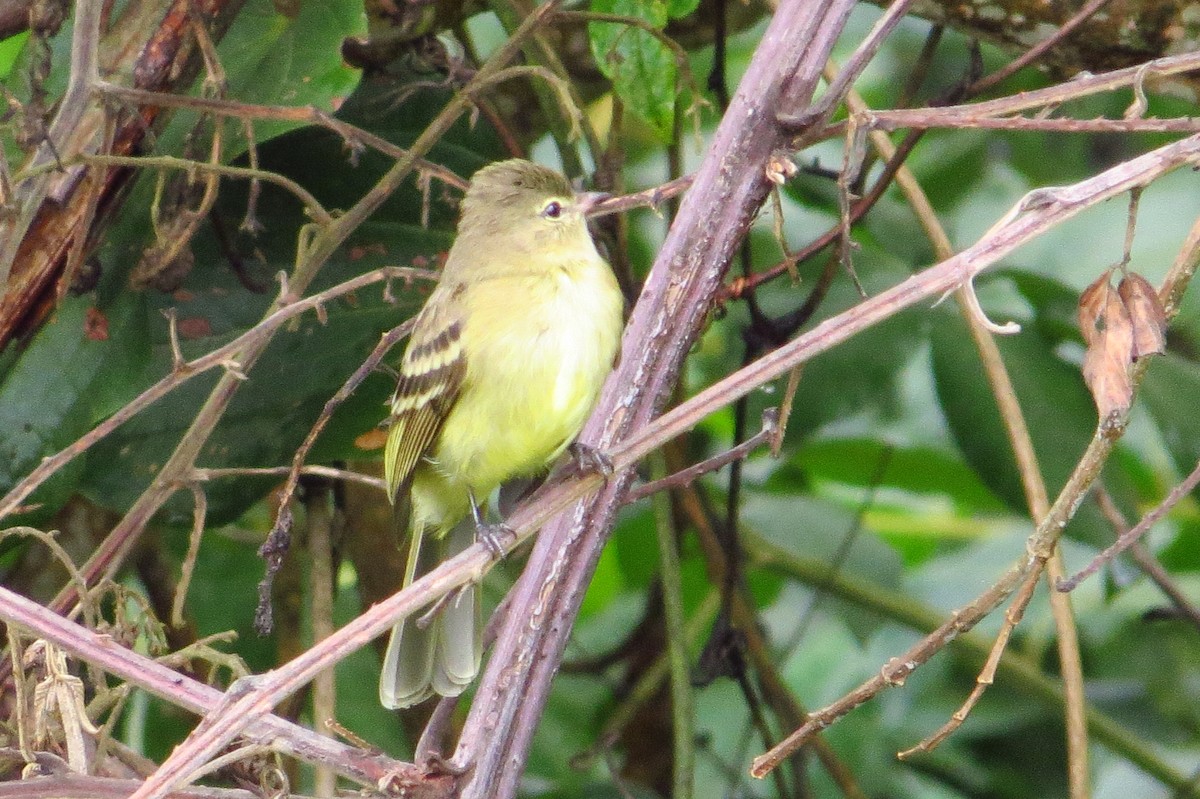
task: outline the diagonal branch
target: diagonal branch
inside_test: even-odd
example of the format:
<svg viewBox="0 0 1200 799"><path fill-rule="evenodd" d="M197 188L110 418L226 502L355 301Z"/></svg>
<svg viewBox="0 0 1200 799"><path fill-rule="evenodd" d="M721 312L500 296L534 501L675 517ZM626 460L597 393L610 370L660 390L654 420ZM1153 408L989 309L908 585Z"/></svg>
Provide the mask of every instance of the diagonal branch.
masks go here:
<svg viewBox="0 0 1200 799"><path fill-rule="evenodd" d="M733 374L660 417L641 424L607 452L618 474L629 474L636 462L717 410L872 325L889 318L901 310L945 294L1031 240L1087 208L1184 165L1200 163L1200 135L1165 146L1072 186L1030 193L976 245L827 321ZM447 561L400 592L378 604L280 668L255 678L252 691L243 683L198 736L187 762L176 764L186 772L262 718L285 697L298 690L322 670L390 629L394 623L461 585L480 580L495 560L491 550L480 542ZM521 506L506 521L517 534L504 547L509 551L531 536L550 521L603 483L597 474L549 484ZM1053 533L1074 513L1075 502L1056 507L1042 529ZM1078 486L1089 483L1096 470L1086 470L1062 496L1078 496ZM1019 564L996 585L1023 577L1025 564ZM546 608L536 607L535 629L545 622ZM502 739L492 738L486 743L495 749L504 749ZM1042 534L1034 542L1049 552L1049 543ZM555 541L544 533L537 549ZM604 487L600 496L609 499L613 484ZM513 609L524 595L512 594ZM1098 435L1097 441L1111 443L1111 439Z"/></svg>
<svg viewBox="0 0 1200 799"><path fill-rule="evenodd" d="M0 587L0 619L55 644L70 653L169 702L201 715L221 701L221 691L185 676L165 665L113 642L110 637L68 620L5 588ZM245 729L245 738L298 758L324 765L363 785L375 787L385 778L394 778L400 783L406 776L415 783L417 775L406 770L406 765L378 753L356 748L323 736L275 716L267 716Z"/></svg>

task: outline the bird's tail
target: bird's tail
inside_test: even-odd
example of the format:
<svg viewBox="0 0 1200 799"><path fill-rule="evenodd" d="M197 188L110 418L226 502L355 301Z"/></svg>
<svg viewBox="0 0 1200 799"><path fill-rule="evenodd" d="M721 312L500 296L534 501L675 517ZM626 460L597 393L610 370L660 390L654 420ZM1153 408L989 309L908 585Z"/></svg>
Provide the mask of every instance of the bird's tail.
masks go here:
<svg viewBox="0 0 1200 799"><path fill-rule="evenodd" d="M411 707L434 695L457 696L471 683L479 669L482 648L481 635L479 589L475 583L464 587L447 601L423 630L412 617L401 621L393 629L382 668L380 682L380 701L385 708L395 709ZM403 585L407 587L417 576L422 575L475 542L475 524L469 516L460 522L443 538L433 541L431 546L421 546L424 535L414 530L409 537L410 545Z"/></svg>

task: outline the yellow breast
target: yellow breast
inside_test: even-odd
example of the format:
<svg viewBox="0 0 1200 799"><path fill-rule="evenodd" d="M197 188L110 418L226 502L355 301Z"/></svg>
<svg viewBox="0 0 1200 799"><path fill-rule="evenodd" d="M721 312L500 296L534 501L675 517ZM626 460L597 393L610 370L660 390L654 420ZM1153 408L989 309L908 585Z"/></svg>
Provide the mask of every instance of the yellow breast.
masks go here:
<svg viewBox="0 0 1200 799"><path fill-rule="evenodd" d="M608 265L593 252L586 258L564 261L559 268L546 272L496 277L484 291L468 289L462 344L468 362L464 385L433 455L439 471L451 482L468 487L480 499L503 481L543 471L576 436L592 407L615 356L621 327L622 298Z"/></svg>

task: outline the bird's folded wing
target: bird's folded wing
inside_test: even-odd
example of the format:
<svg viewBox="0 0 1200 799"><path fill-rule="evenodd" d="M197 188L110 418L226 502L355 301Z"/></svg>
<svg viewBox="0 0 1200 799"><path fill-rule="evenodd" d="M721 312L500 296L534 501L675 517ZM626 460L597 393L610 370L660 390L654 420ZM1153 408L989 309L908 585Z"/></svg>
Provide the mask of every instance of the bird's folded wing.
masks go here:
<svg viewBox="0 0 1200 799"><path fill-rule="evenodd" d="M419 316L401 364L399 381L391 403L390 428L385 453L385 473L390 497L395 498L399 490L408 482L417 463L434 442L459 393L466 370L466 359L461 344L461 320L454 305L431 301Z"/></svg>

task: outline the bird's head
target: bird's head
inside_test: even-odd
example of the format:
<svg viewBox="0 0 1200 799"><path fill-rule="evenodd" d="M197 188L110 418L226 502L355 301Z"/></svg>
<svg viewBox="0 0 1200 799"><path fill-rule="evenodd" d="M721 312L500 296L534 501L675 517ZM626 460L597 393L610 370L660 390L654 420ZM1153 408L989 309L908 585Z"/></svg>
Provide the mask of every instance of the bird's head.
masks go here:
<svg viewBox="0 0 1200 799"><path fill-rule="evenodd" d="M531 241L568 238L587 234L585 218L590 209L608 195L590 192L575 192L565 177L552 169L522 159L513 159L492 164L480 169L472 178L462 203L462 214L459 231L478 231L490 237L517 233Z"/></svg>

